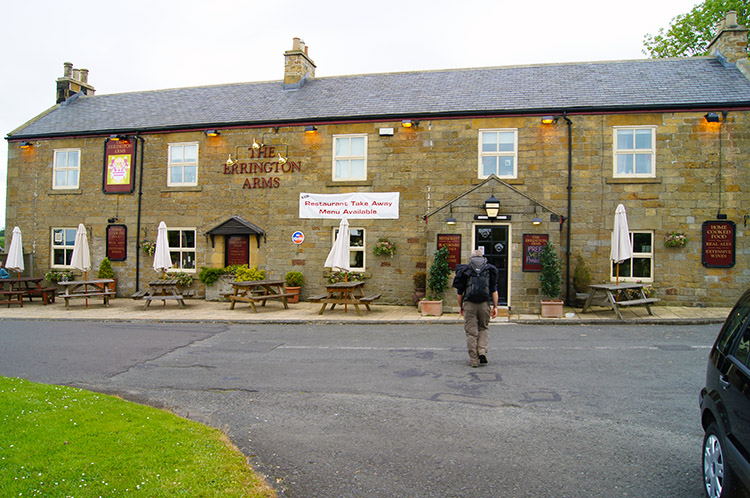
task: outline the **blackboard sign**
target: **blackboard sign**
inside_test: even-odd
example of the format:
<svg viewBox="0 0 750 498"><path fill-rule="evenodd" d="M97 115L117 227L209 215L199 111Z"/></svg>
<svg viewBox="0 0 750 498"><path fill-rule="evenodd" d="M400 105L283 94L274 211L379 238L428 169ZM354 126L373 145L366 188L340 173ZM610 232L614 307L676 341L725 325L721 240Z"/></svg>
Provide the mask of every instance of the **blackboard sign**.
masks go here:
<svg viewBox="0 0 750 498"><path fill-rule="evenodd" d="M455 270L457 265L460 264L461 248L461 234L437 234L437 248L447 247L449 252L447 260L451 270Z"/></svg>
<svg viewBox="0 0 750 498"><path fill-rule="evenodd" d="M735 263L735 223L730 221L707 221L703 223L702 232L703 239L702 250L702 262L705 267L722 267L726 268L733 267Z"/></svg>
<svg viewBox="0 0 750 498"><path fill-rule="evenodd" d="M548 242L549 238L549 234L523 234L523 261L522 270L530 272L541 272L542 269L540 259L542 250Z"/></svg>
<svg viewBox="0 0 750 498"><path fill-rule="evenodd" d="M127 229L126 225L108 225L106 231L106 247L107 257L111 261L122 261L126 260L127 254Z"/></svg>

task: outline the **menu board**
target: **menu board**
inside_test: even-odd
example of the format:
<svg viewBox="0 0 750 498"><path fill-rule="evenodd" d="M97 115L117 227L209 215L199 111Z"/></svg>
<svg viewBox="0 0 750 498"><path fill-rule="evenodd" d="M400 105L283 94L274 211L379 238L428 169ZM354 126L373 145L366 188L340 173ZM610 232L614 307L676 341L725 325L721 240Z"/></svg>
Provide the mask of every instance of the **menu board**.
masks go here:
<svg viewBox="0 0 750 498"><path fill-rule="evenodd" d="M437 234L437 248L446 247L449 251L447 260L451 270L455 270L457 265L460 264L461 250L461 234Z"/></svg>
<svg viewBox="0 0 750 498"><path fill-rule="evenodd" d="M522 270L532 272L541 272L542 268L540 259L541 253L544 247L548 242L549 238L549 234L523 234L523 261Z"/></svg>
<svg viewBox="0 0 750 498"><path fill-rule="evenodd" d="M127 229L126 225L108 225L106 231L106 248L107 258L111 261L122 261L126 260L127 254Z"/></svg>
<svg viewBox="0 0 750 498"><path fill-rule="evenodd" d="M735 263L735 223L730 221L705 221L702 227L702 236L703 240L702 249L702 262L705 267L733 267Z"/></svg>

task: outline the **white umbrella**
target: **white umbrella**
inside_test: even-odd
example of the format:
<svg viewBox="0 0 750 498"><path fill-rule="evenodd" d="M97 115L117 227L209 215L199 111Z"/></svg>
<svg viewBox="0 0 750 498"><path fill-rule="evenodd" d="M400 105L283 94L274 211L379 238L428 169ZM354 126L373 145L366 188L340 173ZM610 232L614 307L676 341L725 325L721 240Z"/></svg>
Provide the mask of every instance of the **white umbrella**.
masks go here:
<svg viewBox="0 0 750 498"><path fill-rule="evenodd" d="M22 235L19 227L14 227L12 234L12 237L5 265L8 270L14 270L20 274L25 268L23 256L22 241Z"/></svg>
<svg viewBox="0 0 750 498"><path fill-rule="evenodd" d="M610 258L617 266L617 270L616 283L619 284L619 264L631 258L633 254L629 231L626 211L624 205L620 204L617 207L614 220Z"/></svg>
<svg viewBox="0 0 750 498"><path fill-rule="evenodd" d="M155 249L153 267L155 271L162 271L162 277L164 273L172 268L172 264L169 249L167 237L167 226L163 221L159 223Z"/></svg>
<svg viewBox="0 0 750 498"><path fill-rule="evenodd" d="M324 267L341 270L348 272L351 268L350 265L349 242L349 225L346 218L342 218L339 227L339 231L333 246L327 258Z"/></svg>
<svg viewBox="0 0 750 498"><path fill-rule="evenodd" d="M87 271L91 268L91 264L89 248L85 226L83 224L79 224L76 233L70 266L84 272L84 281L87 281ZM86 308L88 305L88 298L86 298Z"/></svg>

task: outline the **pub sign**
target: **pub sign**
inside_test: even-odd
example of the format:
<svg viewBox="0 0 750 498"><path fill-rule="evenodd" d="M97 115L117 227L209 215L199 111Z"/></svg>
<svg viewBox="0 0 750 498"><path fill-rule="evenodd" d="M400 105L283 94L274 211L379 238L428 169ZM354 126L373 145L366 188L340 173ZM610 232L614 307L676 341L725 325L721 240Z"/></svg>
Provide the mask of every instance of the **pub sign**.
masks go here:
<svg viewBox="0 0 750 498"><path fill-rule="evenodd" d="M702 227L702 262L705 267L712 268L729 268L734 266L735 262L735 223L730 221L705 221Z"/></svg>

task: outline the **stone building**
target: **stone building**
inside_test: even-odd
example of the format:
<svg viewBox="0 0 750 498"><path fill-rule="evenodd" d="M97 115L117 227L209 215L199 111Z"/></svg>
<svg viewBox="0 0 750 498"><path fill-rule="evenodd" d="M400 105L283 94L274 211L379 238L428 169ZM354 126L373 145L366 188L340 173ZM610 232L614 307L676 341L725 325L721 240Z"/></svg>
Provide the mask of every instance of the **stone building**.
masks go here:
<svg viewBox="0 0 750 498"><path fill-rule="evenodd" d="M353 270L365 273L368 289L382 293L384 303L411 304L414 272L427 271L439 242L451 246L453 260L466 260L471 249L481 246L502 271L501 302L519 311L539 309L539 275L534 253L545 240L554 244L563 263L564 297L573 300L572 275L580 254L598 283L618 278L608 255L616 205L625 205L634 247L634 258L619 266L619 279L650 282L663 303L678 305L730 305L750 281L746 229L750 183L750 72L747 57L747 30L729 13L706 57L463 69L315 78L315 65L303 41L296 39L284 56L284 80L96 96L85 71L68 66L56 85L60 103L8 134L9 148L6 227L21 227L30 274L67 266L77 224L87 226L94 264L109 255L118 279L118 295L128 295L155 277L151 259L142 249L143 241L154 241L159 221L167 223L175 270L198 274L201 267L220 267L237 263L256 264L278 279L291 269L305 274L302 298L321 291L328 271L323 267L341 217L340 202L348 202ZM382 238L397 244L393 257L374 255L373 246ZM689 237L685 247L666 247L665 238L675 232ZM373 204L397 196L397 204L381 210ZM488 217L486 204L499 200L498 214ZM204 287L196 280L193 287L200 296Z"/></svg>

